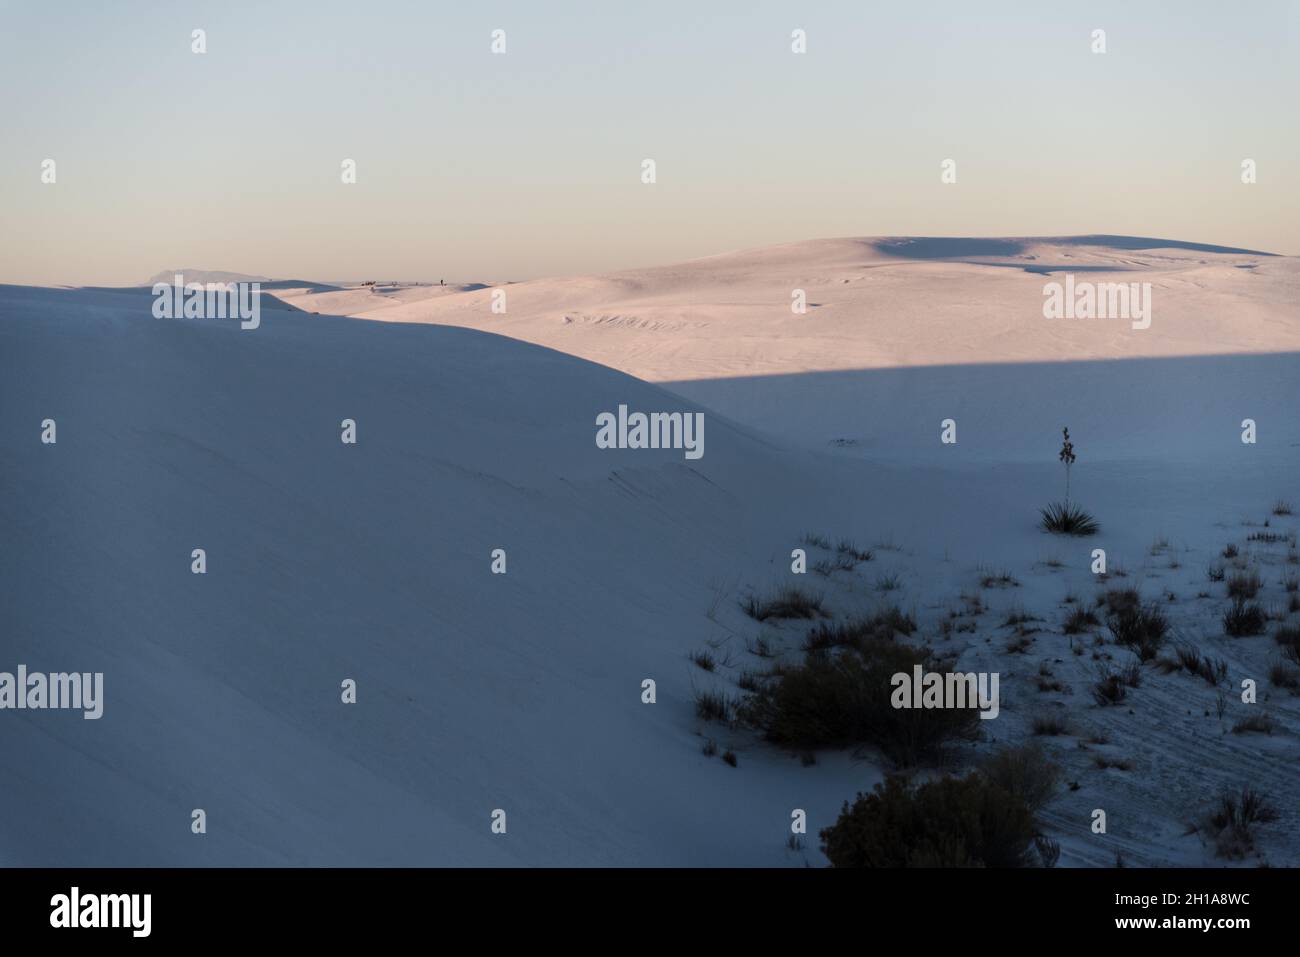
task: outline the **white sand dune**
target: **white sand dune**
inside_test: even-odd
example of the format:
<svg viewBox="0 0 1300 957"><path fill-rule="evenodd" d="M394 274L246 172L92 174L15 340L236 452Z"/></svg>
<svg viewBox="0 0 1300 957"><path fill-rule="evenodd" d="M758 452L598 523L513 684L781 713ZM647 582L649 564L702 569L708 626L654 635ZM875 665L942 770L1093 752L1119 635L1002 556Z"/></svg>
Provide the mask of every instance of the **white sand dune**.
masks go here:
<svg viewBox="0 0 1300 957"><path fill-rule="evenodd" d="M541 280L505 285L507 314L491 313L491 288L375 309L357 308L352 314L386 321L431 322L492 331L590 359L652 382L672 383L675 391L791 443L823 448L849 444L879 457L914 461L948 452L932 441L936 421L955 416L970 428L962 456L1041 456L1036 437L1050 442L1051 424L1064 416L1091 437L1094 457L1139 455L1154 443L1175 455L1217 447L1203 426L1216 418L1235 422L1251 414L1249 396L1263 391L1285 401L1300 398L1292 367L1244 362L1216 364L1216 387L1205 390L1203 362L1120 362L1300 352L1300 259L1165 240L1099 237L1012 239L845 239L804 242L595 277ZM1116 319L1044 319L1044 284L1063 281L1068 271L1077 281L1151 283L1152 321L1146 330ZM1006 417L1000 400L1020 390L1037 408ZM790 310L793 289L805 289L809 310L800 316ZM1179 379L1144 400L1153 376ZM988 382L1009 376L1018 388ZM294 302L313 310L310 297Z"/></svg>
<svg viewBox="0 0 1300 957"><path fill-rule="evenodd" d="M0 713L13 781L0 795L0 859L26 864L821 864L815 832L886 770L873 752L823 751L812 768L741 729L700 723L691 709L694 688L736 689L741 673L768 667L745 647L759 633L796 657L806 624L760 625L742 614L740 598L790 581L790 554L809 530L877 547L856 571L806 576L839 617L898 601L920 621L916 637L958 655L958 668L1002 674L1002 714L952 760L959 771L993 748L1029 739L1035 714L1067 713L1073 732L1046 742L1070 781L1045 812L1066 866L1218 863L1189 825L1224 787L1259 786L1283 813L1261 830L1260 853L1273 865L1300 865L1300 699L1268 684L1272 637L1227 638L1217 623L1227 598L1205 571L1230 541L1262 575L1261 603L1294 624L1284 586L1295 517L1268 514L1279 497L1299 504L1297 260L1109 237L1104 240L832 240L735 253L658 269L507 285L508 314L490 313L490 289L275 290L297 310L269 313L255 333L203 320L152 320L145 292L0 287L0 394L4 403L0 570L11 592L1 666L105 671L107 703L98 723L68 713ZM1086 601L1118 584L1164 602L1177 635L1228 664L1224 688L1149 668L1126 708L1097 708L1088 692L1097 662L1060 631L1069 591ZM1043 268L1154 284L1152 328L1042 318ZM706 455L596 449L594 416L621 403L647 410L706 410ZM1103 523L1097 539L1059 540L1036 529L1037 506L1060 496L1059 427L1075 433L1074 493ZM941 625L989 569L1006 569L1020 584L982 591L990 611L948 636ZM1006 614L1021 608L1042 619L1028 652L1009 654ZM1278 720L1274 735L1230 734L1233 722L1260 709ZM791 809L809 811L808 849L786 849ZM1100 584L1088 570L1096 546L1124 576ZM709 642L723 663L710 675L685 658ZM739 755L736 769L700 753L706 736ZM208 548L209 574L189 574L191 548ZM1035 675L1046 664L1065 690L1040 692ZM358 679L359 704L338 703L343 677ZM493 547L508 549L508 575L488 573ZM188 833L193 807L209 811L209 834ZM342 418L358 420L359 445L338 442ZM1242 678L1259 682L1259 705L1237 700ZM38 424L58 419L58 445L40 445ZM940 420L958 420L958 444L940 445ZM509 811L508 835L489 833L492 809ZM349 307L378 323L310 315ZM1131 760L1132 771L1098 768L1097 754ZM792 288L808 290L808 314L790 313ZM1259 421L1259 443L1239 442L1244 417ZM641 704L640 682L657 679L659 703ZM1090 833L1095 808L1108 811L1109 834ZM1266 520L1281 542L1249 541Z"/></svg>
<svg viewBox="0 0 1300 957"><path fill-rule="evenodd" d="M584 357L654 382L809 372L1000 362L1032 362L1300 350L1300 326L1293 320L1300 286L1300 259L1216 248L1184 249L1176 245L1137 249L1128 237L1080 237L1071 239L965 240L844 239L806 242L726 254L674 265L589 277L538 280L507 285L507 314L491 313L491 287L449 297L430 286L428 299L412 298L403 308L355 314L392 321L433 322L488 329ZM1043 320L1043 285L1069 271L1082 280L1153 283L1154 313L1151 329L1136 331L1121 321ZM793 289L805 289L809 306L805 316L791 313Z"/></svg>

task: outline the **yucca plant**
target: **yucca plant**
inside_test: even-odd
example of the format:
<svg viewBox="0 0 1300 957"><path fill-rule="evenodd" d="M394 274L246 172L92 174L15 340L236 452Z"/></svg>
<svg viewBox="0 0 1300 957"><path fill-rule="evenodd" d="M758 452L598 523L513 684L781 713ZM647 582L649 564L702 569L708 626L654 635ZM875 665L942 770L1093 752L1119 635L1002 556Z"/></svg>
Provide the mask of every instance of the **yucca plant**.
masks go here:
<svg viewBox="0 0 1300 957"><path fill-rule="evenodd" d="M1041 517L1040 522L1042 528L1052 533L1076 536L1089 536L1099 532L1099 524L1090 514L1070 502L1070 469L1076 460L1074 449L1067 426L1063 430L1063 444L1058 457L1065 469L1065 498L1063 502L1053 503L1040 510Z"/></svg>

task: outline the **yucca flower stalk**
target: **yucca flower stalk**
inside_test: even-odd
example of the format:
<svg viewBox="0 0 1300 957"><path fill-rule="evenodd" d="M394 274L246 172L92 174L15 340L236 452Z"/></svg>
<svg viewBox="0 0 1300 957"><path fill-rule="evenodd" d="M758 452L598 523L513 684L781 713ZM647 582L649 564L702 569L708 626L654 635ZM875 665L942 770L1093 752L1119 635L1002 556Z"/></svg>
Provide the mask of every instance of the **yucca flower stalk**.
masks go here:
<svg viewBox="0 0 1300 957"><path fill-rule="evenodd" d="M1059 455L1060 461L1064 464L1066 477L1065 494L1065 503L1068 509L1070 497L1070 468L1076 459L1069 433L1068 427L1063 427L1063 445Z"/></svg>

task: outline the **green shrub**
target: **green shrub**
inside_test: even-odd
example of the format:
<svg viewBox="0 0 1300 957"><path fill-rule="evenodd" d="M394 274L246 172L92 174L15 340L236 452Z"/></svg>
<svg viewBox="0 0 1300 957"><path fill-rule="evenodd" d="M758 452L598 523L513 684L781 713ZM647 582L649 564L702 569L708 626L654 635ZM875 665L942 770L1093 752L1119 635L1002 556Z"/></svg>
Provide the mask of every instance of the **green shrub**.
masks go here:
<svg viewBox="0 0 1300 957"><path fill-rule="evenodd" d="M892 701L892 675L902 672L910 676L915 665L930 669L931 661L925 653L891 641L872 639L836 653L823 652L808 655L804 664L784 668L758 691L746 698L739 711L740 720L761 731L769 741L797 750L864 744L874 745L898 765L910 765L936 753L949 739L973 737L979 723L978 712L973 708L893 708Z"/></svg>
<svg viewBox="0 0 1300 957"><path fill-rule="evenodd" d="M1037 862L1034 842L1039 830L1030 807L977 772L964 778L946 776L911 789L900 776L890 776L869 795L860 794L851 806L847 802L835 824L821 831L822 849L834 867L1025 867Z"/></svg>
<svg viewBox="0 0 1300 957"><path fill-rule="evenodd" d="M999 787L1013 798L1023 804L1032 812L1036 813L1054 796L1060 776L1060 767L1049 760L1043 748L1036 744L1029 744L1024 746L1004 748L991 755L980 767L980 772L990 783Z"/></svg>

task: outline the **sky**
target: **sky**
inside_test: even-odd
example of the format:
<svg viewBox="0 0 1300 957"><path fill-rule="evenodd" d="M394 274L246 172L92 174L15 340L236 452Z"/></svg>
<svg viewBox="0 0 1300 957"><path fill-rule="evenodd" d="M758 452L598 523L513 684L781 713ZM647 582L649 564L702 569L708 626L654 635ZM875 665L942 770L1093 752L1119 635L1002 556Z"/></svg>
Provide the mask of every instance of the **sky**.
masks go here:
<svg viewBox="0 0 1300 957"><path fill-rule="evenodd" d="M137 285L162 270L189 267L308 279L493 281L608 271L810 238L885 235L1008 236L1110 233L1166 237L1300 255L1300 3L1279 1L1114 3L964 2L395 2L45 2L0 2L0 283ZM1244 159L1255 160L1257 182L1240 181ZM795 29L806 31L807 53L791 52ZM491 52L493 30L505 31L505 54ZM955 160L956 183L943 183L941 163ZM191 51L195 29L206 31L206 53ZM654 159L656 182L642 183L643 160ZM356 163L356 183L341 182L344 160ZM1091 52L1096 29L1105 30L1106 53ZM48 159L54 160L55 183L41 182Z"/></svg>

